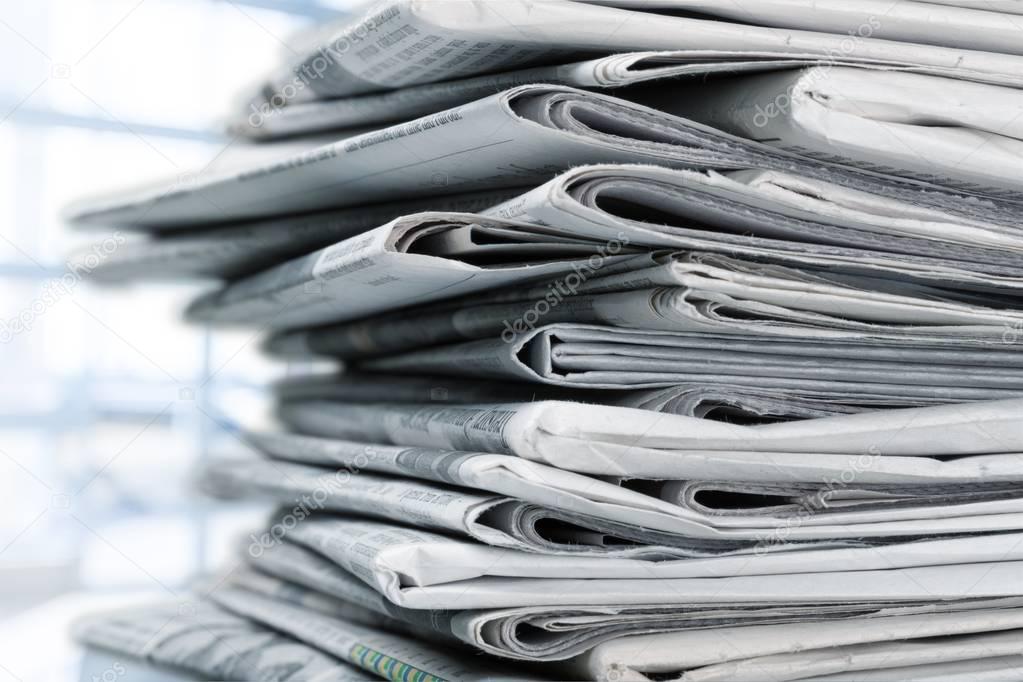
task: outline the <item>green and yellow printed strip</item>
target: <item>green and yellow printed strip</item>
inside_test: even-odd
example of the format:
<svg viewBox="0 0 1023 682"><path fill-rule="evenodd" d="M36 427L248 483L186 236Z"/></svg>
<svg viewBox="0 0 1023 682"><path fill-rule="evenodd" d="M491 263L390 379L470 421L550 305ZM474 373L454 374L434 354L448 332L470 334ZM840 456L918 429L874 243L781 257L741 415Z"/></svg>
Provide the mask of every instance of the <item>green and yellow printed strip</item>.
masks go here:
<svg viewBox="0 0 1023 682"><path fill-rule="evenodd" d="M355 663L361 667L394 682L447 682L444 679L417 668L383 653L360 644L355 644L349 652L349 658Z"/></svg>

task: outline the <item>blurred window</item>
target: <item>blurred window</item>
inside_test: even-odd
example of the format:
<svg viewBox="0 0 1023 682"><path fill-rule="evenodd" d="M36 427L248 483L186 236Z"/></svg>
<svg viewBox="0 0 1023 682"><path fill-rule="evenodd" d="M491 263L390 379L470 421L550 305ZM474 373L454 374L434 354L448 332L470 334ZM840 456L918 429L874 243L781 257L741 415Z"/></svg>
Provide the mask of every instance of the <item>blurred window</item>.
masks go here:
<svg viewBox="0 0 1023 682"><path fill-rule="evenodd" d="M76 587L146 587L179 585L222 555L228 539L242 525L238 512L222 510L191 493L194 464L213 453L241 450L233 435L217 426L232 416L256 414L262 407L260 388L273 374L268 362L258 356L252 333L211 334L180 323L180 310L197 291L195 286L151 285L102 289L77 280L66 264L71 249L102 245L107 233L68 231L58 213L73 198L154 178L173 177L211 162L229 142L218 132L238 93L292 51L288 44L297 30L345 10L346 3L305 0L0 0L0 117L0 500L0 579L30 574L51 576L31 587L53 592ZM31 593L4 602L9 610L29 605ZM1 580L4 597L30 583Z"/></svg>

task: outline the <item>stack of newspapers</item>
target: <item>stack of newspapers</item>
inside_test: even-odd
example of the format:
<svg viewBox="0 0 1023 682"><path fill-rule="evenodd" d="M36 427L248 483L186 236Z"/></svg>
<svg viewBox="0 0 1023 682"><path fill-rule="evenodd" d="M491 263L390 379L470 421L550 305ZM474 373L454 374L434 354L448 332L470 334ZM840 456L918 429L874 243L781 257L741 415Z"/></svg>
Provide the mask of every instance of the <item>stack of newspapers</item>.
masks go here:
<svg viewBox="0 0 1023 682"><path fill-rule="evenodd" d="M1023 1L747 0L390 0L306 37L301 55L252 87L238 105L231 148L211 167L172 182L85 201L69 210L74 221L138 233L89 271L96 281L217 280L187 311L191 322L260 330L267 354L302 368L274 386L276 428L242 432L257 456L212 462L200 473L204 490L219 497L271 500L279 510L238 547L236 564L197 586L189 609L163 603L89 618L78 625L78 637L95 647L216 678L451 680L1023 680Z"/></svg>

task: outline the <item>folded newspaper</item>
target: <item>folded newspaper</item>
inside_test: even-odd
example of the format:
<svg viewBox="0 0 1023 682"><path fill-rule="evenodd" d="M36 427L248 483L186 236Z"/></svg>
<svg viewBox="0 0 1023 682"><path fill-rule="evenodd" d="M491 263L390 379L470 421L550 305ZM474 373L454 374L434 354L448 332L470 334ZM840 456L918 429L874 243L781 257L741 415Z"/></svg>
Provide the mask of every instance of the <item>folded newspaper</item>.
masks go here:
<svg viewBox="0 0 1023 682"><path fill-rule="evenodd" d="M1023 237L1011 213L988 212L974 202L947 203L934 207L848 188L805 175L774 171L695 172L637 165L610 165L575 168L534 192L524 194L512 189L431 198L262 220L126 244L89 271L89 277L106 280L196 274L232 277L245 274L365 231L400 215L426 209L481 212L609 239L622 230L635 244L646 247L688 248L774 258L818 254L835 258L851 255L841 247L897 254L908 263L926 264L935 269L969 265L991 274L1006 274L1023 259Z"/></svg>
<svg viewBox="0 0 1023 682"><path fill-rule="evenodd" d="M261 87L264 94L281 93L288 101L334 98L456 78L478 73L502 71L529 63L559 61L582 52L608 54L637 50L754 50L785 54L845 57L976 72L996 78L1019 76L1021 60L1015 55L1021 51L1011 18L990 13L936 7L929 12L914 2L895 10L881 1L844 3L841 9L828 9L811 2L740 2L723 9L720 3L698 2L659 3L666 9L697 10L731 19L741 14L741 24L662 15L552 0L508 0L497 5L479 0L403 0L376 3L355 21L345 19L323 28L320 38L292 63L269 77ZM919 35L935 36L939 47L920 44ZM749 25L755 23L791 26L809 30L791 30ZM623 0L626 7L644 8L644 1ZM862 23L856 19L869 20L854 36L845 35Z"/></svg>
<svg viewBox="0 0 1023 682"><path fill-rule="evenodd" d="M963 633L983 627L995 630L995 610L1003 610L1006 616L998 619L1005 630L1019 624L1019 599L968 599L940 604L881 602L868 605L819 604L811 607L765 605L664 607L660 606L527 607L496 609L435 611L424 617L424 611L396 606L358 578L322 556L293 544L280 544L251 563L259 572L234 572L229 583L278 599L320 605L329 598L333 611L346 614L359 607L376 614L379 621L398 631L414 629L443 640L458 640L494 655L522 660L556 661L576 657L599 645L622 637L667 632L695 632L732 628L803 623L812 618L825 625L838 620L892 626L920 625L925 615L931 618L929 633Z"/></svg>
<svg viewBox="0 0 1023 682"><path fill-rule="evenodd" d="M391 680L429 680L513 682L541 679L517 670L509 670L493 660L482 661L463 650L445 647L352 621L347 615L344 619L303 606L296 606L284 600L271 598L252 590L228 586L216 590L212 596L218 605L232 612L302 641L336 658L347 661L380 677Z"/></svg>
<svg viewBox="0 0 1023 682"><path fill-rule="evenodd" d="M730 132L806 156L855 165L874 170L982 191L998 185L1013 193L1016 178L1023 169L1023 91L911 73L875 72L839 67L821 66L801 71L775 72L714 81L668 93L657 92L643 98L644 102ZM1019 26L1006 24L1018 41Z"/></svg>
<svg viewBox="0 0 1023 682"><path fill-rule="evenodd" d="M282 332L268 339L267 350L287 356L324 355L354 360L461 340L499 336L507 343L543 324L587 323L615 326L632 331L660 331L693 334L749 336L828 342L922 345L999 346L989 361L1011 363L1022 355L1005 339L1023 324L1023 313L976 297L961 302L938 288L807 267L799 269L698 252L654 253L614 260L608 256L625 252L624 242L602 246L585 264L573 264L573 271L550 280L505 291L498 291L351 322ZM405 307L400 299L391 302L389 307Z"/></svg>
<svg viewBox="0 0 1023 682"><path fill-rule="evenodd" d="M580 169L492 211L494 218L454 214L427 214L407 218L342 241L318 253L261 273L197 302L192 312L195 319L254 324L295 325L377 314L388 309L426 302L424 278L446 298L509 283L514 271L510 266L505 276L485 272L452 288L447 285L471 268L450 260L451 278L434 266L422 272L390 267L391 258L440 264L430 256L489 261L492 270L500 253L538 258L569 254L574 244L577 261L560 266L520 266L524 280L561 274L565 280L536 287L533 297L565 296L566 286L576 293L631 286L627 277L607 279L621 268L643 271L633 279L656 273L660 284L678 284L684 262L699 259L732 264L753 272L786 273L755 264L758 260L786 263L789 267L839 273L830 279L866 287L973 302L998 302L980 291L1017 293L1023 286L1014 262L1023 256L1011 253L1013 227L999 228L989 232L1002 249L977 247L983 237L966 231L933 244L942 227L929 219L905 229L933 236L898 246L896 237L878 233L888 214L897 211L882 200L876 205L868 242L851 237L855 230L834 226L843 223L839 210L828 224L817 223L826 233L793 232L785 242L774 238L760 239L724 231L713 233L703 228L676 228L607 214L608 202L622 196L646 206L640 215L666 216L665 189L673 193L691 178L719 178L639 166ZM726 251L751 262L708 256L635 256L630 267L618 263L627 250L672 246ZM798 208L798 184L790 194L764 189L765 198L792 213L811 210ZM705 225L709 219L694 213L691 192L683 191L673 201L687 209L696 225ZM934 257L889 254L857 248L867 242L888 250L942 253ZM1010 313L995 336L1002 336L1016 328ZM759 217L759 231L777 235L769 218ZM856 197L842 195L862 216ZM740 206L729 200L725 211L734 215ZM921 217L936 218L936 213L919 208ZM796 225L785 217L774 225ZM852 246L826 246L838 240ZM448 232L446 240L436 236L437 231ZM185 254L176 263L191 263ZM515 242L535 242L530 248ZM788 277L809 278L799 272ZM806 244L808 238L825 244ZM346 296L331 296L336 289Z"/></svg>
<svg viewBox="0 0 1023 682"><path fill-rule="evenodd" d="M554 234L540 226L468 214L446 213L421 213L399 218L387 224L246 278L204 296L192 304L187 313L193 320L283 326L318 323L369 314L382 309L432 301L496 287L518 285L586 268L592 258L613 264L628 258L626 246L620 243L608 246L601 242Z"/></svg>
<svg viewBox="0 0 1023 682"><path fill-rule="evenodd" d="M1023 398L872 412L769 424L743 425L613 406L587 405L555 401L496 405L349 404L317 401L283 404L278 410L282 419L300 433L360 441L509 454L570 471L627 478L768 481L774 482L839 480L852 469L858 483L967 482L1019 481L1023 471L1023 420L1019 419Z"/></svg>
<svg viewBox="0 0 1023 682"><path fill-rule="evenodd" d="M547 83L589 89L620 89L653 84L669 88L668 79L710 77L821 65L853 67L876 70L920 73L962 80L1019 87L1023 81L1018 75L994 76L967 70L837 54L792 53L751 49L720 50L691 49L666 51L618 53L595 59L554 66L536 67L417 85L400 89L340 98L305 100L287 97L283 92L261 92L246 102L228 124L231 132L256 140L265 140L407 120L468 103L508 88L526 84Z"/></svg>
<svg viewBox="0 0 1023 682"><path fill-rule="evenodd" d="M994 265L1010 265L1014 252L1018 252L1020 232L1015 210L999 210L984 202L951 200L944 195L921 191L886 197L886 188L874 187L870 191L848 188L809 172L750 169L699 172L636 164L624 165L607 164L580 167L567 171L539 188L487 211L492 215L548 225L555 229L588 232L600 230L610 234L623 229L633 243L651 247L713 250L766 255L776 252L810 255L817 252L838 257L849 252L822 247L833 246L902 254L911 263L914 255L934 256L931 267L940 267L940 260L964 261L981 270Z"/></svg>
<svg viewBox="0 0 1023 682"><path fill-rule="evenodd" d="M306 682L353 682L373 679L479 681L505 682L536 679L519 673L502 672L498 663L476 664L465 653L450 645L424 643L393 631L404 627L401 621L389 619L355 603L342 603L325 595L302 594L300 586L277 583L278 589L271 591L264 582L242 575L216 584L213 590L182 607L179 603L138 607L88 617L74 625L76 639L95 648L197 675L200 679L301 681ZM129 663L121 664L125 670L138 670Z"/></svg>
<svg viewBox="0 0 1023 682"><path fill-rule="evenodd" d="M923 667L958 661L958 670L1013 670L1016 660L1012 653L1021 618L1018 599L973 599L943 604L880 602L864 606L816 604L804 609L792 606L688 607L603 607L548 610L537 608L439 611L427 619L382 600L334 565L307 552L286 554L274 566L288 569L296 584L248 573L236 574L209 596L185 615L178 605L145 607L92 617L76 626L76 634L85 643L132 658L142 658L207 677L242 679L360 680L380 678L471 680L537 679L522 671L503 673L495 662L476 667L455 645L422 640L443 637L465 641L495 655L526 660L572 660L556 668L569 677L612 679L622 671L647 672L673 670L689 679L764 679L755 671L772 670L783 679L801 679L807 671L863 671L869 665L889 670L892 677L856 676L849 679L905 679L906 666ZM300 582L311 577L318 589L303 589ZM393 633L416 629L418 639ZM849 653L835 659L835 649ZM907 647L906 638L921 645Z"/></svg>
<svg viewBox="0 0 1023 682"><path fill-rule="evenodd" d="M578 322L606 322L637 328L676 331L738 331L755 327L760 333L841 338L886 337L912 338L914 329L929 329L917 338L961 337L1000 342L1007 331L1023 324L1023 313L974 304L978 295L952 295L926 281L902 282L891 278L915 279L914 263L905 263L900 257L850 250L842 260L823 255L793 256L788 267L699 251L668 254L641 252L624 229L609 240L584 231L570 234L541 225L466 214L421 213L403 218L229 285L196 301L189 312L193 320L283 326L312 325L373 315L399 308L516 285L540 284L529 292L513 291L514 305L443 312L424 322L424 328L450 328L453 314L476 336L504 329L499 321L518 320L542 305L551 321L562 321L583 310ZM968 274L957 267L953 271L929 270L929 279L945 278L962 281ZM983 278L992 288L1004 284Z"/></svg>
<svg viewBox="0 0 1023 682"><path fill-rule="evenodd" d="M428 210L447 212L479 212L519 194L514 190L499 190L372 205L244 222L200 231L170 232L127 241L96 264L91 249L83 249L72 256L68 266L93 281L112 283L141 280L214 279L237 279L363 233L402 216Z"/></svg>
<svg viewBox="0 0 1023 682"><path fill-rule="evenodd" d="M518 334L507 333L486 339L424 349L357 362L360 369L391 373L516 380L567 388L627 390L661 388L693 383L789 393L823 394L842 402L854 403L862 396L886 396L888 400L957 402L1023 397L1023 356L1017 352L996 350L994 344L969 346L931 343L885 343L883 339L841 341L834 338L773 338L768 334L757 336L755 325L745 334L668 333L579 324L549 324ZM629 401L612 398L608 403L629 406Z"/></svg>
<svg viewBox="0 0 1023 682"><path fill-rule="evenodd" d="M263 220L178 236L171 235L124 245L95 268L89 268L89 277L102 279L199 274L238 276L359 233L399 215L427 208L480 211L493 208L493 215L547 223L555 229L571 228L584 234L618 223L638 246L707 249L758 256L772 254L766 248L806 255L807 243L890 252L907 256L930 255L935 268L963 261L995 274L1020 261L1021 236L1011 216L987 215L969 205L934 208L854 190L809 177L774 171L695 172L636 165L583 167L564 174L542 190L512 200L516 190L491 191L361 207L295 217ZM841 249L816 248L821 254L836 257L848 254Z"/></svg>
<svg viewBox="0 0 1023 682"><path fill-rule="evenodd" d="M697 632L665 633L623 638L603 643L575 661L574 673L585 678L654 679L760 682L765 679L794 680L805 679L854 682L961 679L1002 681L1019 677L1018 639L1022 631L1014 624L1002 629L996 622L1009 613L997 610L979 612L965 631L953 626L932 630L933 615L899 622L838 622L775 626L757 626Z"/></svg>
<svg viewBox="0 0 1023 682"><path fill-rule="evenodd" d="M299 374L275 384L274 393L278 401L321 400L354 403L408 403L479 404L555 400L622 406L723 421L746 423L812 418L898 407L915 407L956 402L1014 397L1016 393L995 390L916 386L862 385L847 383L836 386L825 382L801 380L788 382L777 380L772 384L788 383L785 387L768 385L762 377L741 385L742 378L723 378L719 381L676 383L663 388L616 390L582 390L481 379L482 371L464 379L453 376L371 373L350 370L340 374L328 373Z"/></svg>
<svg viewBox="0 0 1023 682"><path fill-rule="evenodd" d="M268 496L281 503L350 515L359 514L446 532L498 547L555 555L585 554L629 558L661 558L751 552L780 529L792 543L815 542L822 545L877 544L895 537L900 541L919 536L1000 531L1023 518L1019 486L1001 484L904 487L857 485L827 488L816 482L759 484L723 481L677 481L645 486L650 494L508 456L412 448L387 448L340 442L326 446L349 455L351 468L360 458L371 462L356 475L293 463L225 461L207 465L203 473L205 488L221 496ZM378 475L380 468L400 475Z"/></svg>
<svg viewBox="0 0 1023 682"><path fill-rule="evenodd" d="M196 599L183 605L178 602L126 609L87 617L74 625L75 636L82 642L99 649L150 662L174 670L186 671L207 679L287 679L323 682L351 682L376 679L315 648L221 609L207 600ZM123 670L135 669L122 663Z"/></svg>
<svg viewBox="0 0 1023 682"><path fill-rule="evenodd" d="M959 185L953 177L939 186L814 159L728 133L663 111L605 95L557 85L524 85L454 108L391 127L354 136L271 163L253 165L243 170L199 173L182 182L180 177L161 185L138 188L80 202L66 209L68 218L83 224L139 225L157 228L182 227L423 196L536 184L548 180L553 173L586 163L648 163L690 169L754 169L788 171L893 198L949 205L964 201L954 190ZM1014 176L988 186L961 188L989 197L977 205L1006 208L996 199L1021 200L1023 195ZM987 158L986 147L975 151L978 164Z"/></svg>
<svg viewBox="0 0 1023 682"><path fill-rule="evenodd" d="M951 6L939 8L933 6L929 0L902 2L893 5L885 0L850 0L841 4L821 3L811 0L731 0L727 4L708 0L582 0L589 3L629 9L660 12L680 12L717 17L743 24L751 24L844 34L852 27L860 27L855 37L940 45L1011 54L1023 54L1023 46L1018 41L1019 26L1014 17L1007 16L1014 4L1019 12L1018 2L957 1L940 3ZM950 25L956 26L954 31L947 30Z"/></svg>
<svg viewBox="0 0 1023 682"><path fill-rule="evenodd" d="M856 547L838 547L654 561L641 559L592 556L552 556L492 546L423 529L354 518L313 515L285 531L286 539L324 556L357 576L396 605L414 609L483 609L545 605L551 607L606 605L709 605L788 604L792 605L939 602L961 599L1015 597L1018 591L1013 583L1023 567L1018 551L1019 535L1004 534ZM287 514L253 541L248 555L258 562L281 542L276 526L289 523Z"/></svg>

